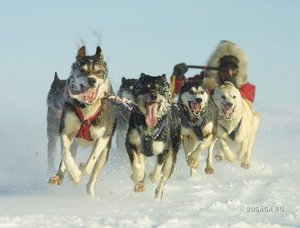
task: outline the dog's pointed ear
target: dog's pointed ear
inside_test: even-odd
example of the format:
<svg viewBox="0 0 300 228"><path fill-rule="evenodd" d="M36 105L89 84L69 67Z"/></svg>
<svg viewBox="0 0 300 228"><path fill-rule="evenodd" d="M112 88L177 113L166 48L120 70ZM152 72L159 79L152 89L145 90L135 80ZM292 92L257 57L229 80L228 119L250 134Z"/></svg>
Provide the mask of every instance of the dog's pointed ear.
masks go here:
<svg viewBox="0 0 300 228"><path fill-rule="evenodd" d="M126 79L123 75L122 79L122 83L125 82Z"/></svg>
<svg viewBox="0 0 300 228"><path fill-rule="evenodd" d="M103 58L102 49L98 46L96 49L95 57L96 56L99 58Z"/></svg>
<svg viewBox="0 0 300 228"><path fill-rule="evenodd" d="M54 77L55 82L56 81L60 81L59 77L58 76L57 72L55 72Z"/></svg>
<svg viewBox="0 0 300 228"><path fill-rule="evenodd" d="M162 74L164 75L160 75L165 79L166 79L166 74Z"/></svg>
<svg viewBox="0 0 300 228"><path fill-rule="evenodd" d="M79 60L86 56L86 50L85 46L82 46L78 51L77 53L76 60Z"/></svg>

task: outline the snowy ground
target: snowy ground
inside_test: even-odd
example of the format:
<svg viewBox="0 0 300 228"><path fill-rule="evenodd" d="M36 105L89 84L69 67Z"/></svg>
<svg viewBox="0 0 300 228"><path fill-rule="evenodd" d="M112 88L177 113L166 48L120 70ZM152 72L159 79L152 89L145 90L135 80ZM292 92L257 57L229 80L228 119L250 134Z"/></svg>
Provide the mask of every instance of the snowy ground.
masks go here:
<svg viewBox="0 0 300 228"><path fill-rule="evenodd" d="M252 166L250 170L240 169L239 164L221 163L215 163L215 174L211 176L204 175L204 158L202 158L201 172L194 178L189 177L189 171L185 163L181 149L175 171L165 188L163 201L159 203L154 200L154 187L148 179L146 185L146 191L142 193L133 193L133 184L130 179L130 169L127 156L124 163L122 159L126 151L118 151L114 145L108 163L96 187L97 198L90 198L85 195L85 187L86 179L78 186L73 186L67 177L62 186L56 187L47 184L48 175L46 171L46 154L45 119L33 121L15 120L8 129L8 123L1 123L1 128L6 129L6 134L1 136L0 141L1 146L0 201L0 227L300 227L300 159L299 146L300 132L299 107L295 105L286 106L280 105L257 105L257 109L261 114L261 123L254 149ZM20 130L18 126L23 126L25 134L20 135ZM85 158L87 152L83 151L79 157ZM154 159L150 159L147 166L151 167Z"/></svg>

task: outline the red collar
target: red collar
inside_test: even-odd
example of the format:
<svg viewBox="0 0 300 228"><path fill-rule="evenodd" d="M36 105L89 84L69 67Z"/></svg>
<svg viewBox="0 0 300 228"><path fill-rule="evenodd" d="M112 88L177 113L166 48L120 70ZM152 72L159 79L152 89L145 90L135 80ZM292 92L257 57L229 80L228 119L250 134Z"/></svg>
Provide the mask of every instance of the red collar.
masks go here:
<svg viewBox="0 0 300 228"><path fill-rule="evenodd" d="M91 116L86 119L84 119L84 115L81 109L78 105L73 105L72 107L74 112L81 122L81 126L76 136L77 138L81 138L86 140L89 141L93 141L93 140L90 134L90 128L91 124L98 116L102 111L102 106L99 107L95 114Z"/></svg>

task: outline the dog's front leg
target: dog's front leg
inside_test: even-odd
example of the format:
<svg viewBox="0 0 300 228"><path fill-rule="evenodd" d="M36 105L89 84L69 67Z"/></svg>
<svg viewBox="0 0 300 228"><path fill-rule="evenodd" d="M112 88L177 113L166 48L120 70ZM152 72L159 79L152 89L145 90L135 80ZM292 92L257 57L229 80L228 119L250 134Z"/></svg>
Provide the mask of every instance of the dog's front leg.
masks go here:
<svg viewBox="0 0 300 228"><path fill-rule="evenodd" d="M105 138L100 140L99 138L97 141L96 141L92 151L86 163L81 163L80 166L79 165L81 171L84 172L89 175L91 174L97 160L100 155L104 149L105 148L107 147L108 141L111 139L108 137Z"/></svg>
<svg viewBox="0 0 300 228"><path fill-rule="evenodd" d="M159 183L160 180L162 176L162 171L163 163L165 159L165 157L168 151L167 151L163 152L164 153L158 155L157 158L155 168L153 172L151 172L150 177L150 178L153 183Z"/></svg>
<svg viewBox="0 0 300 228"><path fill-rule="evenodd" d="M185 135L183 138L183 144L185 153L185 157L188 164L188 159L191 154L195 148L196 142L193 138L188 135ZM190 167L190 176L194 176L197 172L197 169Z"/></svg>
<svg viewBox="0 0 300 228"><path fill-rule="evenodd" d="M170 177L173 172L176 162L176 155L172 148L170 149L168 153L166 158L164 159L162 169L162 175L158 186L155 191L155 199L160 200L162 199L163 194L163 190L166 183Z"/></svg>
<svg viewBox="0 0 300 228"><path fill-rule="evenodd" d="M222 138L220 138L221 154L223 154L228 161L232 162L236 161L236 157L235 154L233 154L229 147L229 146L226 141L226 139Z"/></svg>
<svg viewBox="0 0 300 228"><path fill-rule="evenodd" d="M206 165L205 172L207 174L213 174L214 172L214 170L212 166L212 155L214 147L216 141L217 140L213 138L208 147L208 153L206 161Z"/></svg>
<svg viewBox="0 0 300 228"><path fill-rule="evenodd" d="M62 158L66 167L67 170L71 178L74 183L79 183L81 180L81 172L78 168L72 155L70 148L73 140L69 138L69 136L65 134L63 134L61 135L62 153Z"/></svg>
<svg viewBox="0 0 300 228"><path fill-rule="evenodd" d="M63 161L64 160L61 160L59 168L56 174L56 175L53 176L49 178L48 183L54 185L61 185L63 181L65 172L66 171L66 167Z"/></svg>
<svg viewBox="0 0 300 228"><path fill-rule="evenodd" d="M131 165L132 173L131 178L135 184L134 189L135 192L143 192L145 189L144 181L145 177L145 156L141 153L135 152L137 151L132 151L132 158Z"/></svg>
<svg viewBox="0 0 300 228"><path fill-rule="evenodd" d="M95 188L96 182L100 172L101 172L105 165L108 159L111 146L111 142L112 136L106 146L101 153L98 158L97 161L92 170L91 176L86 188L87 190L87 194L91 196L95 196Z"/></svg>
<svg viewBox="0 0 300 228"><path fill-rule="evenodd" d="M203 140L194 150L189 156L187 160L188 164L191 168L198 169L199 169L199 157L203 152L211 143L213 139L213 134L210 134L205 138Z"/></svg>

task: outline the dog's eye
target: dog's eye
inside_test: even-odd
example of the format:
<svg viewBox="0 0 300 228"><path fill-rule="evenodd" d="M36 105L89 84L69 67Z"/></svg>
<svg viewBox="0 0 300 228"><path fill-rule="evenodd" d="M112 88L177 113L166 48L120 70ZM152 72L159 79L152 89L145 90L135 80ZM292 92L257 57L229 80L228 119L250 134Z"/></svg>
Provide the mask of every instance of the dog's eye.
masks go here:
<svg viewBox="0 0 300 228"><path fill-rule="evenodd" d="M237 96L233 96L233 99L237 98L235 97Z"/></svg>
<svg viewBox="0 0 300 228"><path fill-rule="evenodd" d="M193 94L193 90L189 90L189 93L192 94Z"/></svg>
<svg viewBox="0 0 300 228"><path fill-rule="evenodd" d="M227 99L226 98L224 95L220 97L223 99Z"/></svg>
<svg viewBox="0 0 300 228"><path fill-rule="evenodd" d="M202 90L201 89L200 94L204 94L204 90Z"/></svg>
<svg viewBox="0 0 300 228"><path fill-rule="evenodd" d="M81 68L79 69L81 73L84 73L85 71L85 69L83 68Z"/></svg>

